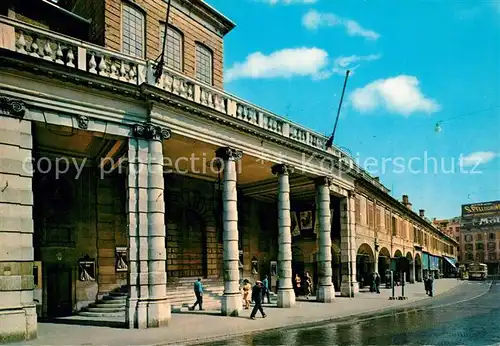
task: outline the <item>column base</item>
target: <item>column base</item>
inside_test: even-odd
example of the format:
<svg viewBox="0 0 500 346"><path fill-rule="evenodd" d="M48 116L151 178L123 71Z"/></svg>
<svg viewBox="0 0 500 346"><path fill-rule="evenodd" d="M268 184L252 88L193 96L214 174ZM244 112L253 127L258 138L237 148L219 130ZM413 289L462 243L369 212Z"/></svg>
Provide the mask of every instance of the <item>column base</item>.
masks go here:
<svg viewBox="0 0 500 346"><path fill-rule="evenodd" d="M171 308L170 304L166 298L150 300L149 299L147 307L147 328L156 328L166 326L169 324L171 317Z"/></svg>
<svg viewBox="0 0 500 346"><path fill-rule="evenodd" d="M341 283L341 296L344 297L355 297L353 296L359 293L359 286L357 282L353 282L351 288L351 283L346 281Z"/></svg>
<svg viewBox="0 0 500 346"><path fill-rule="evenodd" d="M126 326L130 329L146 329L148 324L147 323L147 301L141 299L135 298L127 298L126 303Z"/></svg>
<svg viewBox="0 0 500 346"><path fill-rule="evenodd" d="M5 310L0 312L0 324L2 327L0 331L0 343L20 342L35 339L37 336L37 321L36 308L34 305L23 308Z"/></svg>
<svg viewBox="0 0 500 346"><path fill-rule="evenodd" d="M332 303L335 299L335 290L333 284L332 284L328 286L319 286L318 288L317 297L317 301L319 302L328 303Z"/></svg>
<svg viewBox="0 0 500 346"><path fill-rule="evenodd" d="M242 297L240 293L235 293L237 294L225 294L222 296L221 303L221 314L224 316L231 316L235 317L239 316L242 309Z"/></svg>
<svg viewBox="0 0 500 346"><path fill-rule="evenodd" d="M287 289L285 288L281 288L278 290L277 299L277 306L280 308L290 308L294 306L295 306L296 300L295 293L293 289L291 288Z"/></svg>

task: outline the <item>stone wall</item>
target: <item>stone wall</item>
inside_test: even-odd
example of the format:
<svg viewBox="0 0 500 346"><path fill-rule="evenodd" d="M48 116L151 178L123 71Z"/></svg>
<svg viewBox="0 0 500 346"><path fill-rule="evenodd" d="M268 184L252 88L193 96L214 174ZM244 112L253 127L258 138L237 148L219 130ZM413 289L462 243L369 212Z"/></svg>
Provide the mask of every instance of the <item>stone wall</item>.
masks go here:
<svg viewBox="0 0 500 346"><path fill-rule="evenodd" d="M0 116L0 261L0 342L13 341L20 341L35 338L37 334L36 316L36 310L33 300L33 229L32 210L33 202L31 168L29 164L32 154L32 131L31 122Z"/></svg>

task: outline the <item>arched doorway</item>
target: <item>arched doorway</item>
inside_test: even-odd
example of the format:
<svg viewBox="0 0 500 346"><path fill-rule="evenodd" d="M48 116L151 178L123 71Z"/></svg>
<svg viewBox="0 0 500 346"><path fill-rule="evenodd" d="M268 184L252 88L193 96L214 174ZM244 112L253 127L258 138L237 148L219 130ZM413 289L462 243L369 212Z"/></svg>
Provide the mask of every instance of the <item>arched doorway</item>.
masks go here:
<svg viewBox="0 0 500 346"><path fill-rule="evenodd" d="M422 261L420 256L421 255L417 253L415 256L415 280L419 282L423 281L422 280Z"/></svg>
<svg viewBox="0 0 500 346"><path fill-rule="evenodd" d="M406 277L406 282L414 282L413 262L413 257L411 252L407 252L406 257L405 269Z"/></svg>
<svg viewBox="0 0 500 346"><path fill-rule="evenodd" d="M382 247L379 252L378 261L378 266L379 274L381 278L381 281L385 283L386 279L386 274L385 276L386 271L390 269L390 253L389 251L386 247Z"/></svg>
<svg viewBox="0 0 500 346"><path fill-rule="evenodd" d="M369 245L364 243L358 248L357 255L357 279L360 284L360 288L368 284L371 277L371 273L375 270L374 265L374 255L373 251Z"/></svg>
<svg viewBox="0 0 500 346"><path fill-rule="evenodd" d="M336 291L340 291L341 281L341 253L340 249L337 245L333 244L332 245L331 250L332 256L332 281L334 285Z"/></svg>

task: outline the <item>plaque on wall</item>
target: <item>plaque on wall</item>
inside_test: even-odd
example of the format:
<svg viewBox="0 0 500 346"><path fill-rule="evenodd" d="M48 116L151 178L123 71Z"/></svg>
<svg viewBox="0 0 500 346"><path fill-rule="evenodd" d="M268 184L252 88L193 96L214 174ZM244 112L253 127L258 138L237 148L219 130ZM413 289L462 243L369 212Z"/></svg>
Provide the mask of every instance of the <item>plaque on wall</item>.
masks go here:
<svg viewBox="0 0 500 346"><path fill-rule="evenodd" d="M313 229L313 213L310 209L309 211L304 211L300 212L300 226L301 230L309 230Z"/></svg>
<svg viewBox="0 0 500 346"><path fill-rule="evenodd" d="M127 247L116 247L115 252L115 268L116 272L128 272L128 268Z"/></svg>
<svg viewBox="0 0 500 346"><path fill-rule="evenodd" d="M82 281L95 281L95 260L90 258L87 254L84 257L80 259L78 263L79 265L79 280Z"/></svg>

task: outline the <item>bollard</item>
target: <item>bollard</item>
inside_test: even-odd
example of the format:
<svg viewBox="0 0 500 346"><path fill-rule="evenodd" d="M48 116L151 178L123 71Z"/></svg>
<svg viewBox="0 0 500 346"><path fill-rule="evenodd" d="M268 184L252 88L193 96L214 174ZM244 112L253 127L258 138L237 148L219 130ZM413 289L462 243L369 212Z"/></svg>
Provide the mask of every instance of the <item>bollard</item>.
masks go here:
<svg viewBox="0 0 500 346"><path fill-rule="evenodd" d="M405 281L405 274L407 273L403 273L402 279L403 277L402 284L402 289L401 293L402 292L400 297L397 298L400 300L405 300L408 298L404 296L406 295L404 293Z"/></svg>
<svg viewBox="0 0 500 346"><path fill-rule="evenodd" d="M388 298L390 299L388 300L393 300L397 299L395 298L395 294L394 279L393 272L391 269L391 282L392 292L392 296Z"/></svg>

